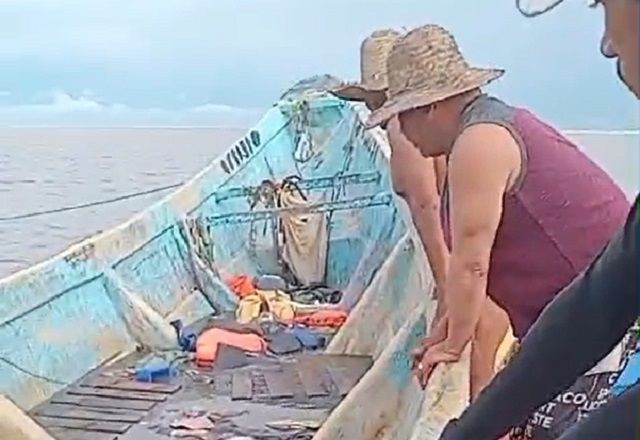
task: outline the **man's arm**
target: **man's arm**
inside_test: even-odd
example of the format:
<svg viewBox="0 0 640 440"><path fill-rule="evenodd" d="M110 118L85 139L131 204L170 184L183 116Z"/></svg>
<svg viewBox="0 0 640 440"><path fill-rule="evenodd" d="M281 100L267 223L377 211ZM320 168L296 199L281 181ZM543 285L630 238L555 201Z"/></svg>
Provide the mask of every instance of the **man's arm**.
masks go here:
<svg viewBox="0 0 640 440"><path fill-rule="evenodd" d="M444 290L448 322L447 338L444 343L445 351L460 354L473 335L485 301L491 251L502 214L504 195L511 177L519 171L520 159L518 146L506 129L492 124L477 124L465 130L456 142L449 163L449 181L451 193L450 211L452 234L452 252L449 264L449 271Z"/></svg>
<svg viewBox="0 0 640 440"><path fill-rule="evenodd" d="M509 428L519 423L539 407L553 398L591 368L616 346L639 314L640 302L637 247L639 239L640 218L638 197L624 227L612 240L593 263L547 306L523 341L520 351L464 413L459 420L452 423L443 434L442 440L492 440L506 433ZM633 424L629 424L628 436L605 438L633 438Z"/></svg>
<svg viewBox="0 0 640 440"><path fill-rule="evenodd" d="M436 159L425 160L414 145L402 134L398 119L394 117L387 126L389 141L392 146L392 172L402 182L412 184L419 183L419 187L404 189L405 199L409 206L413 221L427 257L437 288L442 289L446 277L448 258L448 250L445 242L440 219L440 184L442 163L437 170L435 163Z"/></svg>
<svg viewBox="0 0 640 440"><path fill-rule="evenodd" d="M440 198L437 188L435 168L430 160L429 165L424 171L423 184L415 193L408 196L408 202L414 223L426 254L438 289L442 289L446 279L449 253L445 241L440 218Z"/></svg>

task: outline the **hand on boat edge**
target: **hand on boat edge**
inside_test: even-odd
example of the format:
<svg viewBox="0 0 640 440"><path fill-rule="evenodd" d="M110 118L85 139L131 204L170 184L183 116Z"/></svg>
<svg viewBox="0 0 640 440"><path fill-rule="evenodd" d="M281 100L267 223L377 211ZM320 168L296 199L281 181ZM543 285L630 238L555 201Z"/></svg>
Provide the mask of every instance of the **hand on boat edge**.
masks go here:
<svg viewBox="0 0 640 440"><path fill-rule="evenodd" d="M446 315L437 320L439 321L434 320L427 336L423 338L417 348L412 351L412 368L414 371L427 350L433 346L438 344L446 340L447 336L448 321Z"/></svg>
<svg viewBox="0 0 640 440"><path fill-rule="evenodd" d="M461 357L460 353L451 351L444 342L441 342L432 346L424 351L422 356L414 367L414 371L422 388L425 388L436 366L442 363L453 363L459 361Z"/></svg>

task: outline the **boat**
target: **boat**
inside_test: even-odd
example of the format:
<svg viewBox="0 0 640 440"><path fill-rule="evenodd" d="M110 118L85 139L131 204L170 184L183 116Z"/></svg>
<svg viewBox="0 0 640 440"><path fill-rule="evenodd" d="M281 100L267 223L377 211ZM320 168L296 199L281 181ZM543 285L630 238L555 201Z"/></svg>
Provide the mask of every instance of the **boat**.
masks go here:
<svg viewBox="0 0 640 440"><path fill-rule="evenodd" d="M174 192L117 227L85 239L52 258L0 280L0 341L0 396L0 432L17 432L25 439L168 439L176 425L163 425L169 416L214 404L226 410L241 409L240 414L219 415L212 423L229 429L215 437L290 438L274 428L274 420L294 419L291 423L319 440L436 439L446 422L461 411L468 400L468 352L459 363L438 368L426 390L422 390L411 373L411 352L426 330L435 309L430 293L434 282L405 204L392 193L388 165L389 147L380 131L364 129L365 110L322 91L333 79L327 76L301 81L268 110L261 120L229 149ZM341 378L347 389L325 405L314 404L303 378L303 402L283 404L284 398L268 402L238 401L226 395L216 397L210 381L200 381L194 398L194 378L182 370L165 383L141 382L116 375L148 352L179 349L172 323L179 319L192 327L215 316L236 313L240 299L229 286L227 278L236 274L292 276L322 283L342 293L338 307L349 315L317 358L366 364L358 378ZM285 203L279 192L286 182L305 196ZM210 425L196 432L205 439ZM233 368L231 374L241 374L241 368Z"/></svg>

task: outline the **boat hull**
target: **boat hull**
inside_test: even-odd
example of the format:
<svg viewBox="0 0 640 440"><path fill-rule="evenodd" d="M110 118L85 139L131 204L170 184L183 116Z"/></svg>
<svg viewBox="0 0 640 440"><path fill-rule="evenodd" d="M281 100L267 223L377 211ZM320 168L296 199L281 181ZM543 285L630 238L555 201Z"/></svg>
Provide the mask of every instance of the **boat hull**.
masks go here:
<svg viewBox="0 0 640 440"><path fill-rule="evenodd" d="M236 273L280 273L282 256L274 245L273 220L278 214L271 207L255 205L254 195L265 179L276 181L295 174L310 196L312 212L325 216L327 227L326 264L322 275L327 284L343 290L342 306L352 313L326 350L332 354L367 354L375 359L372 367L327 419L317 434L317 439L435 439L446 420L459 413L467 400L468 360L466 355L458 365L439 368L426 391L421 390L410 371L410 353L424 333L435 307L430 295L433 280L405 204L392 194L388 166L389 148L379 132L364 130L362 109L321 93L280 100L255 128L181 188L122 225L75 244L61 254L0 281L0 339L4 351L0 361L0 391L24 409L30 409L98 367L141 346L156 349L176 348L170 321L178 318L191 323L213 313L233 312L238 302L223 280Z"/></svg>

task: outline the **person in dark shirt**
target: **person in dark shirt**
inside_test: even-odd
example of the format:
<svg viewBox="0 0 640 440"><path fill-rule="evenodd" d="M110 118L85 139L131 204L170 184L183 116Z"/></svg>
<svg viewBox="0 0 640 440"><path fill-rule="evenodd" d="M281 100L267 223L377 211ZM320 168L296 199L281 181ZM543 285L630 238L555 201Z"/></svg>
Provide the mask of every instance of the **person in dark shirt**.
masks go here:
<svg viewBox="0 0 640 440"><path fill-rule="evenodd" d="M441 435L441 440L495 440L526 419L528 415L556 397L593 366L617 345L637 318L640 311L639 271L637 251L640 225L640 195L635 201L623 227L602 251L588 269L570 283L545 309L524 339L519 351L510 362L458 419L450 422ZM605 57L616 59L618 75L636 97L640 98L640 0L599 0L593 4L604 9L605 29L601 44L601 52ZM631 440L640 438L640 384L636 384L577 422L558 439L564 440ZM558 5L562 0L549 1L547 5L535 0L517 1L520 11L531 16L547 11Z"/></svg>

